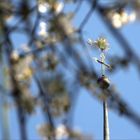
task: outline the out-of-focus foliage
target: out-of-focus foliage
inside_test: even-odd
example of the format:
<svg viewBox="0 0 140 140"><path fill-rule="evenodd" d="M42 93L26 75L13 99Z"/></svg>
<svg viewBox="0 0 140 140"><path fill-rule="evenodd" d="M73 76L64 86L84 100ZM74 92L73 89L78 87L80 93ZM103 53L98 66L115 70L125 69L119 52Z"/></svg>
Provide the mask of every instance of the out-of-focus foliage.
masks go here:
<svg viewBox="0 0 140 140"><path fill-rule="evenodd" d="M21 139L26 140L28 137L26 131L26 126L28 122L27 117L32 114L35 115L36 108L40 108L41 112L45 117L47 121L43 124L39 124L40 126L37 131L42 138L49 139L74 139L79 140L92 139L90 135L74 130L70 125L72 116L69 115L73 113L78 93L83 87L87 93L91 93L94 97L100 101L107 100L111 108L127 117L140 127L140 120L126 102L122 99L112 83L110 87L105 91L101 87L99 79L99 73L87 62L91 61L87 55L86 40L83 39L84 34L83 29L94 10L96 10L112 32L120 42L125 53L129 58L117 56L107 56L108 61L110 62L111 68L108 72L112 75L119 67L124 68L128 67L133 62L139 70L140 68L139 57L136 55L121 34L119 34L118 30L126 25L140 19L140 4L139 0L126 0L119 2L115 0L110 3L110 1L106 1L107 5L102 1L95 0L91 1L73 0L40 0L36 1L20 0L6 0L0 2L0 52L1 60L0 62L3 67L2 71L5 75L1 74L2 80L10 85L6 87L6 84L0 85L0 89L5 93L3 95L6 102L10 104L7 98L12 100L14 104L11 108L14 106L17 110L18 118L20 129ZM78 11L83 2L88 2L90 10L79 27L72 23ZM91 40L87 41L90 45L98 48L102 51L108 49L108 40L101 37L95 41ZM66 12L65 8L70 4L76 5L76 9L72 12ZM25 37L27 39L24 43L25 45L21 44L20 40L24 41ZM104 77L104 81L109 84L109 80ZM90 48L94 52L94 47Z"/></svg>

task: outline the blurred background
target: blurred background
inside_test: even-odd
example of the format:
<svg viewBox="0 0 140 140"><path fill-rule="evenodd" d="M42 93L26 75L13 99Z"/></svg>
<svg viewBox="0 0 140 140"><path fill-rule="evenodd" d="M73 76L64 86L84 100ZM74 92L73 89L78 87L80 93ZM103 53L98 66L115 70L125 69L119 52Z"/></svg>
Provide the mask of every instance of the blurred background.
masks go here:
<svg viewBox="0 0 140 140"><path fill-rule="evenodd" d="M140 139L140 112L139 103L140 95L139 91L140 67L140 41L139 37L140 25L140 0L6 0L4 1L0 0L0 91L0 139L5 140L69 140L99 140L103 139L103 101L107 100L109 111L109 117L110 139L114 140L129 139ZM94 45L100 38L104 38L109 45L109 49L105 53L106 59L106 63L110 65L112 69L106 69L105 75L110 81L110 87L104 91L97 82L98 79L101 75L100 64L95 60L100 59L100 51L96 46L86 43L90 40Z"/></svg>

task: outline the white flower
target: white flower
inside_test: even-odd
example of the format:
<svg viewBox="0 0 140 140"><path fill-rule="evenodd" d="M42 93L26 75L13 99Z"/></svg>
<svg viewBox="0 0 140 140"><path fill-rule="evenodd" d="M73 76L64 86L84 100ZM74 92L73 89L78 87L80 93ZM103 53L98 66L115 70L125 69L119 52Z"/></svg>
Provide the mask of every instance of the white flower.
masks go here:
<svg viewBox="0 0 140 140"><path fill-rule="evenodd" d="M47 27L47 23L46 23L42 21L41 23L40 21L39 28L40 28L38 34L39 36L43 37L47 37L48 36Z"/></svg>
<svg viewBox="0 0 140 140"><path fill-rule="evenodd" d="M45 13L49 11L50 9L50 5L47 3L40 3L38 6L38 11L41 13Z"/></svg>
<svg viewBox="0 0 140 140"><path fill-rule="evenodd" d="M118 28L122 27L122 23L120 19L120 15L118 13L114 13L112 17L111 21L112 19L111 23L112 21L112 25L116 28Z"/></svg>
<svg viewBox="0 0 140 140"><path fill-rule="evenodd" d="M91 46L95 45L94 44L94 41L92 39L88 39L87 43Z"/></svg>
<svg viewBox="0 0 140 140"><path fill-rule="evenodd" d="M40 28L45 28L45 30L47 26L46 22L42 21L39 23Z"/></svg>
<svg viewBox="0 0 140 140"><path fill-rule="evenodd" d="M112 25L116 28L120 28L125 25L136 20L136 12L134 11L127 11L125 8L123 11L117 12L113 12L110 14L108 14L108 17L111 21Z"/></svg>
<svg viewBox="0 0 140 140"><path fill-rule="evenodd" d="M15 61L19 59L19 52L16 50L14 50L11 54L11 59L15 60Z"/></svg>
<svg viewBox="0 0 140 140"><path fill-rule="evenodd" d="M95 47L100 49L102 51L110 49L109 48L109 43L108 43L106 38L102 37L99 37L98 39L94 41L95 40L88 39L88 44L92 46L96 46Z"/></svg>
<svg viewBox="0 0 140 140"><path fill-rule="evenodd" d="M123 11L120 15L120 19L122 23L123 24L127 24L129 21L129 14L128 13L124 11L124 13Z"/></svg>
<svg viewBox="0 0 140 140"><path fill-rule="evenodd" d="M132 22L136 20L136 15L137 17L136 12L135 13L134 11L130 13L129 17L129 21Z"/></svg>
<svg viewBox="0 0 140 140"><path fill-rule="evenodd" d="M69 135L66 127L64 124L60 124L56 129L55 132L56 138L57 140L68 139Z"/></svg>
<svg viewBox="0 0 140 140"><path fill-rule="evenodd" d="M57 3L55 5L55 13L58 14L61 12L64 6L65 5L61 2Z"/></svg>

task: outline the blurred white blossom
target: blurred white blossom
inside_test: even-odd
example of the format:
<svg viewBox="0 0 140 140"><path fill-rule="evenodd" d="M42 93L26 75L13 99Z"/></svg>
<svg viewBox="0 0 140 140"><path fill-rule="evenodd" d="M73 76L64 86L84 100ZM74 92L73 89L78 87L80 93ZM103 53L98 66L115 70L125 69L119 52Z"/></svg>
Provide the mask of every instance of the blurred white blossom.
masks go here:
<svg viewBox="0 0 140 140"><path fill-rule="evenodd" d="M11 54L11 59L15 60L13 61L18 61L19 57L19 52L16 50L14 50Z"/></svg>
<svg viewBox="0 0 140 140"><path fill-rule="evenodd" d="M48 32L47 31L48 27L46 22L41 21L39 25L39 30L38 35L41 37L46 38L48 36Z"/></svg>
<svg viewBox="0 0 140 140"><path fill-rule="evenodd" d="M64 4L61 2L56 2L55 6L54 4L55 9L55 13L58 14L63 10Z"/></svg>
<svg viewBox="0 0 140 140"><path fill-rule="evenodd" d="M49 11L50 9L50 5L46 2L42 3L39 3L38 6L38 11L41 13L45 13Z"/></svg>
<svg viewBox="0 0 140 140"><path fill-rule="evenodd" d="M55 135L55 139L58 140L87 140L85 139L89 140L92 140L92 137L90 135L86 135L82 133L77 129L74 129L74 130L70 128L63 124L59 124L53 131L52 127L48 124L42 124L38 126L37 129L39 133L43 138L44 140L48 140L50 138L54 135Z"/></svg>
<svg viewBox="0 0 140 140"><path fill-rule="evenodd" d="M56 140L68 139L69 135L69 134L65 125L63 124L61 124L56 128L55 133Z"/></svg>
<svg viewBox="0 0 140 140"><path fill-rule="evenodd" d="M111 22L112 25L116 28L120 28L127 24L135 21L136 19L136 12L134 10L130 11L132 10L120 9L119 11L109 10L107 13L107 17Z"/></svg>
<svg viewBox="0 0 140 140"><path fill-rule="evenodd" d="M136 12L135 13L134 11L130 13L129 17L129 21L132 22L136 20L136 15L137 17Z"/></svg>
<svg viewBox="0 0 140 140"><path fill-rule="evenodd" d="M55 14L58 14L63 10L64 4L63 2L56 2L58 1L54 2L47 2L43 1L45 2L40 2L38 5L38 11L43 14L43 13L47 13L48 11L53 10Z"/></svg>
<svg viewBox="0 0 140 140"><path fill-rule="evenodd" d="M53 131L52 127L48 124L41 124L37 126L37 130L40 135L41 136L42 136L44 140L48 140L48 138L49 138L53 135Z"/></svg>

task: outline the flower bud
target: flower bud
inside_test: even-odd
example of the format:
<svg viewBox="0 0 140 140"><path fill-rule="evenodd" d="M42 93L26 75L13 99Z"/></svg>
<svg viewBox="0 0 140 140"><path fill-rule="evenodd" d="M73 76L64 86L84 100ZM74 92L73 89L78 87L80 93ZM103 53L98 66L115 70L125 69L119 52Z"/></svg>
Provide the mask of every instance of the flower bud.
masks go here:
<svg viewBox="0 0 140 140"><path fill-rule="evenodd" d="M13 51L11 54L11 57L10 58L12 63L14 63L14 64L18 62L19 58L19 55L17 51Z"/></svg>
<svg viewBox="0 0 140 140"><path fill-rule="evenodd" d="M98 78L97 83L99 84L100 88L105 89L107 89L109 87L110 83L109 79L105 76L103 74L102 77Z"/></svg>

